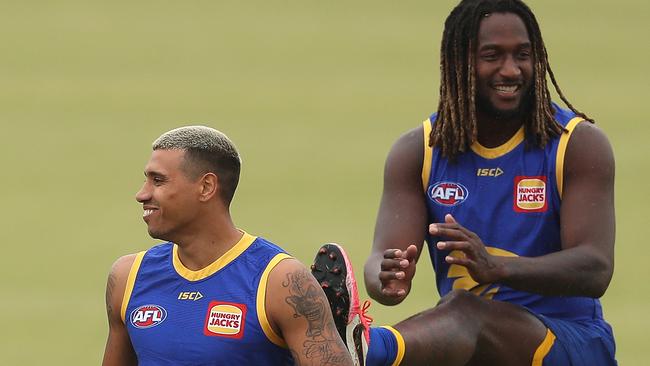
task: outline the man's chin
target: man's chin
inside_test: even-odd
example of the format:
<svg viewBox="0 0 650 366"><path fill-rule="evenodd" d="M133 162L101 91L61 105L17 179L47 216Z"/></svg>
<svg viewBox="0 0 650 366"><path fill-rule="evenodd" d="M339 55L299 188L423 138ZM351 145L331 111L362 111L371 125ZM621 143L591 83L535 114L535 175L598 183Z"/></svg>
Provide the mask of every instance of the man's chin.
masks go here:
<svg viewBox="0 0 650 366"><path fill-rule="evenodd" d="M514 109L497 109L495 108L493 112L494 112L493 116L497 119L502 119L506 120L509 119L513 119L521 116L521 108L518 107Z"/></svg>
<svg viewBox="0 0 650 366"><path fill-rule="evenodd" d="M507 120L517 118L522 116L523 107L522 109L523 103L519 103L516 107L510 108L500 108L488 102L479 102L477 106L479 113L483 114L497 120Z"/></svg>
<svg viewBox="0 0 650 366"><path fill-rule="evenodd" d="M166 241L167 240L165 237L164 233L159 232L151 229L150 227L148 230L148 234L154 239Z"/></svg>

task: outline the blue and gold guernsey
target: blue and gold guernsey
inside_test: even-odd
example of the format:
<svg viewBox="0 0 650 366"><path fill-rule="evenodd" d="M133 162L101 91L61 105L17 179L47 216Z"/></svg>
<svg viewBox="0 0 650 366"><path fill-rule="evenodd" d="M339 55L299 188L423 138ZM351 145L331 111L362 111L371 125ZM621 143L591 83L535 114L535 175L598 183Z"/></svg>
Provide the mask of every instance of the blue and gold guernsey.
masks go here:
<svg viewBox="0 0 650 366"><path fill-rule="evenodd" d="M582 119L554 104L556 111L555 119L568 131L553 139L543 149L525 146L523 126L507 143L495 148L486 148L477 143L473 144L470 151L460 155L455 164L442 157L439 149L429 147L429 134L435 121L435 114L423 123L425 142L422 178L427 202L429 223L444 222L444 216L449 213L461 224L477 234L485 244L489 253L495 255L536 257L561 250L560 221L564 156L569 139L575 127ZM481 296L524 306L536 313L549 317L575 321L602 319L601 303L596 299L584 297L549 297L517 290L498 284L485 284L479 286L462 266L447 264L444 259L447 255L458 256L459 252L440 251L435 247L440 238L429 236L426 239L434 268L439 292L442 296L454 289L465 289Z"/></svg>
<svg viewBox="0 0 650 366"><path fill-rule="evenodd" d="M244 233L240 241L220 258L202 270L192 271L183 266L178 257L178 247L171 243L162 244L137 254L128 277L121 312L140 365L278 365L293 364L293 360L282 338L273 331L266 316L265 307L266 285L270 271L282 260L291 257L277 246L263 239Z"/></svg>

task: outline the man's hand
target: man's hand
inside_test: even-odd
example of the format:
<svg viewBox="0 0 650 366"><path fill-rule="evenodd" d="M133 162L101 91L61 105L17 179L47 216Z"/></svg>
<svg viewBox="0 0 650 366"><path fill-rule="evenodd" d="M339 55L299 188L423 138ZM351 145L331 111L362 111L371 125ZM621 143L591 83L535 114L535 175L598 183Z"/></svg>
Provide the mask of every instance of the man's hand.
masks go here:
<svg viewBox="0 0 650 366"><path fill-rule="evenodd" d="M445 238L448 240L438 242L436 247L440 250L459 251L464 255L454 256L450 255L446 256L445 261L450 264L457 264L466 267L473 280L480 284L491 283L498 282L502 275L503 268L502 264L501 257L495 256L489 254L480 238L473 232L460 225L450 214L446 214L444 223L434 223L429 226L429 232L433 235Z"/></svg>
<svg viewBox="0 0 650 366"><path fill-rule="evenodd" d="M418 255L418 248L414 245L410 245L405 251L398 249L389 249L384 251L381 263L381 270L379 273L379 277L381 284L381 293L385 296L393 298L397 300L401 300L407 296L411 282L415 274L416 262Z"/></svg>

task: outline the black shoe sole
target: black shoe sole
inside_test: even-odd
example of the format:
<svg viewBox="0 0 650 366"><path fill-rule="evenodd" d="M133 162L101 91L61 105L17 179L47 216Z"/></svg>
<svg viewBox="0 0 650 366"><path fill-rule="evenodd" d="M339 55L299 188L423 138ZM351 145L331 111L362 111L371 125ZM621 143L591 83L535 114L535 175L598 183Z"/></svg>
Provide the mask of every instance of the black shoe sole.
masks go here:
<svg viewBox="0 0 650 366"><path fill-rule="evenodd" d="M345 344L346 342L346 329L348 321L350 302L350 295L346 286L346 282L347 270L343 255L336 245L328 244L324 244L319 250L311 267L311 272L321 286L328 300L334 321L338 332Z"/></svg>

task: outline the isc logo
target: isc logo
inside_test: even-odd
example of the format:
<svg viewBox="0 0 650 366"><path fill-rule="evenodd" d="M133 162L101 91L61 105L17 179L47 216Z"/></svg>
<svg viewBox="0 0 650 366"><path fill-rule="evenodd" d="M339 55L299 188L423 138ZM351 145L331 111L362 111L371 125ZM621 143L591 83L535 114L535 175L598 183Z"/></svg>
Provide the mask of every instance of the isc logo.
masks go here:
<svg viewBox="0 0 650 366"><path fill-rule="evenodd" d="M165 319L167 315L166 310L162 306L154 305L150 305L141 306L132 311L130 318L132 325L137 328L150 328L158 325L162 323Z"/></svg>
<svg viewBox="0 0 650 366"><path fill-rule="evenodd" d="M498 168L487 169L489 168L481 168L477 169L477 173L476 175L480 177L497 177L503 174L503 170L497 167Z"/></svg>
<svg viewBox="0 0 650 366"><path fill-rule="evenodd" d="M196 301L204 297L203 296L199 291L195 291L193 292L183 292L179 293L178 299L181 300L189 300Z"/></svg>
<svg viewBox="0 0 650 366"><path fill-rule="evenodd" d="M458 183L448 182L439 182L429 187L428 194L431 199L438 204L446 206L454 206L463 202L468 197L468 190L462 185Z"/></svg>

